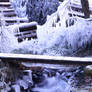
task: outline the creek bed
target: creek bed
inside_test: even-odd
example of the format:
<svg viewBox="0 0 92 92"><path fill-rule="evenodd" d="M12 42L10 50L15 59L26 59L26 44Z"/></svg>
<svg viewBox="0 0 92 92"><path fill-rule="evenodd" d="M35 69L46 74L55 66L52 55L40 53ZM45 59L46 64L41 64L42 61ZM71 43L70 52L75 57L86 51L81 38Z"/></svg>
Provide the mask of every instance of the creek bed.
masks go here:
<svg viewBox="0 0 92 92"><path fill-rule="evenodd" d="M9 63L5 63L1 61L0 62L0 80L0 88L1 92L44 92L42 91L47 92L92 92L92 75L85 74L85 67L87 66L73 65L59 65L61 66L53 65L35 64L26 63L22 62L21 64Z"/></svg>

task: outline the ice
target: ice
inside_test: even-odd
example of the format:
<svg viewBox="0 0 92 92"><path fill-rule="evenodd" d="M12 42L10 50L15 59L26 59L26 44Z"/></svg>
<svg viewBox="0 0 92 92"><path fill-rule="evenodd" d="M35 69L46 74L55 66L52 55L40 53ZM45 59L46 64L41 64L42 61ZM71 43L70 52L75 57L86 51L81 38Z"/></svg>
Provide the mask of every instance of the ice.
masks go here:
<svg viewBox="0 0 92 92"><path fill-rule="evenodd" d="M59 78L57 77L59 76L54 76L56 77L46 78L45 82L47 82L43 84L45 85L42 87L36 87L32 90L34 91L38 91L41 92L45 91L43 92L70 92L70 87L67 82L66 82L63 80Z"/></svg>

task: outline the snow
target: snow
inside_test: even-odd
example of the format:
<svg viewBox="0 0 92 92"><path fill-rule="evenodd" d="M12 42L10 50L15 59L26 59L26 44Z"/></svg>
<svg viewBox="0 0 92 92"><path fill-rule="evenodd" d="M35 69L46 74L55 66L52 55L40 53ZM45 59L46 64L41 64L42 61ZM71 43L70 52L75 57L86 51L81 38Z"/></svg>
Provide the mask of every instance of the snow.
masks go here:
<svg viewBox="0 0 92 92"><path fill-rule="evenodd" d="M86 48L86 46L91 44L92 40L91 41L92 33L92 29L91 24L92 26L91 18L87 19L80 18L76 16L70 17L68 16L68 12L69 12L68 8L70 4L70 0L65 0L64 2L59 5L61 6L59 6L57 11L51 15L49 16L48 14L47 20L45 24L41 26L39 24L37 27L37 35L38 39L34 40L36 39L31 39L30 41L26 40L21 43L18 43L18 44L14 50L14 53L28 53L35 54L52 55L57 55L55 56L60 55L58 56L65 55L71 55L78 50L84 48ZM14 26L11 30L15 32L17 30ZM72 20L73 24L71 25L70 20ZM67 28L66 24L67 22L68 26ZM70 24L71 26L69 26Z"/></svg>
<svg viewBox="0 0 92 92"><path fill-rule="evenodd" d="M17 16L21 17L25 17L26 15L26 6L27 0L10 0L11 4L15 10L15 11L17 15Z"/></svg>
<svg viewBox="0 0 92 92"><path fill-rule="evenodd" d="M44 46L48 48L53 48L54 45L54 49L55 49L57 50L53 50L51 53L51 49L47 51L48 53L46 54L55 55L58 53L61 55L67 54L65 53L67 50L71 50L72 51L68 53L70 53L79 49L85 48L87 45L91 45L90 44L92 41L91 42L92 32L92 28L91 26L92 22L81 18L75 17L74 17L71 19L75 21L75 24L73 26L66 28L65 20L67 20L68 19L69 21L69 16L67 16L68 11L67 10L65 7L67 7L67 3L69 6L69 2L67 1L66 0L63 4L62 3L58 9L58 11L50 16L45 25L40 27L38 25L37 35L40 43ZM55 22L55 18L57 15L58 13L60 17L60 21L59 23L61 23L61 26L58 26L58 23L55 23L56 25L56 27L51 27L51 26L53 22L54 20ZM63 6L63 10L62 8ZM82 29L81 27L82 25ZM44 32L43 30L44 28ZM61 49L61 53L60 51Z"/></svg>

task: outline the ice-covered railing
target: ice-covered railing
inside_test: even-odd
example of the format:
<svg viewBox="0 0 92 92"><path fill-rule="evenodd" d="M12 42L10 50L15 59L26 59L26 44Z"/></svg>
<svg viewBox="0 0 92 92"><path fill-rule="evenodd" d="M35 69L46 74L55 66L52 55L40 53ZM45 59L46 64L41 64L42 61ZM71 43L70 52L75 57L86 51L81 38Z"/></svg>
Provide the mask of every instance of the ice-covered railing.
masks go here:
<svg viewBox="0 0 92 92"><path fill-rule="evenodd" d="M49 45L47 47L51 46L52 43L53 45L56 41L57 37L59 37L59 36L62 32L62 36L64 36L64 31L63 31L65 27L66 29L66 21L69 17L68 14L68 10L67 9L70 4L70 0L64 0L66 1L62 2L58 8L57 12L54 13L50 16L48 16L47 21L44 25L40 27L39 25L38 27L37 34L39 41L40 42L42 42L40 43L47 45L45 44ZM57 22L56 23L58 16L60 20ZM53 26L53 22L55 25L56 26Z"/></svg>
<svg viewBox="0 0 92 92"><path fill-rule="evenodd" d="M49 28L49 25L51 27L54 21L54 23L56 23L58 16L60 18L60 22L62 26L64 20L64 22L65 22L64 18L65 16L68 17L66 16L67 14L66 15L67 11L68 13L67 8L70 4L70 0L65 0L65 1L61 3L61 4L58 8L57 12L53 13L52 15L47 17L47 21L46 24ZM63 19L62 20L62 18L63 18ZM65 24L65 23L64 23L64 24Z"/></svg>

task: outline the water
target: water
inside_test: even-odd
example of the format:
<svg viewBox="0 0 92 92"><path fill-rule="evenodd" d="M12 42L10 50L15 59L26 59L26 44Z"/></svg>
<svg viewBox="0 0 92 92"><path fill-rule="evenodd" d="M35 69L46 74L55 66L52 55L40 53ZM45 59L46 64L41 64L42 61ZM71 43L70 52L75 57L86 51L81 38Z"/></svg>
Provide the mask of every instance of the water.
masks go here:
<svg viewBox="0 0 92 92"><path fill-rule="evenodd" d="M63 69L56 69L56 70L54 69L44 68L44 70L40 70L39 68L39 70L35 70L35 69L31 71L32 70L25 70L22 76L22 78L18 78L16 82L14 83L12 83L14 84L10 87L16 91L14 92L26 92L24 91L28 92L32 92L30 91L35 92L44 92L42 91L49 92L70 92L71 89L72 91L72 87L70 86L69 79L70 79L72 78L67 78L67 76L72 76L72 75L71 71L70 74L68 71L64 72L63 71L62 73Z"/></svg>
<svg viewBox="0 0 92 92"><path fill-rule="evenodd" d="M17 72L13 70L13 72L15 72L16 77L16 81L11 81L8 85L8 86L5 85L4 91L1 92L13 92L11 91L18 92L44 92L42 91L49 92L74 92L73 90L75 89L76 85L80 86L80 87L82 86L83 88L83 83L85 86L85 82L84 77L85 79L83 72L83 67L79 66L71 67L73 66L66 66L62 65L61 68L58 69L54 67L55 68L48 67L44 66L46 67L31 67L31 71L30 69L22 71L18 70ZM15 67L11 68L14 69L14 68ZM16 66L15 69L17 69ZM79 91L74 91L77 92ZM11 73L10 74L11 76Z"/></svg>
<svg viewBox="0 0 92 92"><path fill-rule="evenodd" d="M91 41L92 33L91 28L92 30L92 25L91 27L92 22L87 20L88 19L83 19L76 16L71 18L67 15L69 11L67 7L70 5L70 0L65 0L59 7L57 11L58 12L56 12L50 16L49 15L47 21L44 25L40 26L38 24L37 35L38 39L31 39L30 41L26 40L22 41L24 42L19 43L14 35L18 30L18 26L17 24L11 27L7 28L4 24L4 22L2 22L2 25L0 31L0 52L7 53L17 53L32 54L51 55L55 56L68 55L72 56L75 52L81 49L86 48L86 45L90 45ZM58 71L52 72L50 72L51 70L48 69L42 72L42 73L38 71L36 73L33 69L34 72L33 72L29 69L27 72L27 74L24 74L20 77L16 78L17 80L12 83L14 84L10 83L11 87L6 85L5 89L2 89L2 92L6 92L12 89L13 90L15 90L15 92L26 92L24 91L31 92L44 92L42 91L49 92L71 92L72 89L71 84L71 79L75 77L73 76L75 75L71 74L72 72L67 72L59 73ZM47 76L51 73L53 74L53 72L54 72L54 76L51 75L51 77ZM74 24L72 25L71 26L70 20L72 20ZM77 70L77 67L75 72L73 72L75 74L78 69L79 71L79 67ZM66 21L68 25L66 27ZM69 78L65 77L68 76ZM26 71L21 71L24 72ZM39 81L37 81L38 79ZM40 83L38 82L40 81ZM33 73L35 74L32 74ZM33 78L35 79L32 79ZM20 91L21 90L23 91Z"/></svg>

